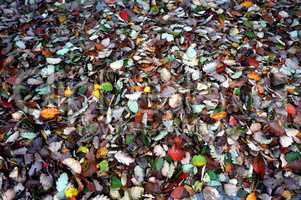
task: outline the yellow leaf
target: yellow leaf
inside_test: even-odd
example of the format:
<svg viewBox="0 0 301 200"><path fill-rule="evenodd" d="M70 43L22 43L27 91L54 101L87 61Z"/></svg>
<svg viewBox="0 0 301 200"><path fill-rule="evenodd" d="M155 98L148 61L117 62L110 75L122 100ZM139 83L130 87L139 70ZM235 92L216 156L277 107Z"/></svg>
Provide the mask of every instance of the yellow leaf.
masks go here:
<svg viewBox="0 0 301 200"><path fill-rule="evenodd" d="M288 200L292 199L292 192L291 192L287 190L286 190L282 192L282 196L286 199Z"/></svg>
<svg viewBox="0 0 301 200"><path fill-rule="evenodd" d="M150 93L151 92L151 88L148 86L147 85L144 89L145 94L146 93Z"/></svg>
<svg viewBox="0 0 301 200"><path fill-rule="evenodd" d="M78 195L78 191L75 187L71 186L72 187L67 188L65 192L65 196L68 198L74 197Z"/></svg>
<svg viewBox="0 0 301 200"><path fill-rule="evenodd" d="M100 90L101 89L101 85L99 84L94 84L94 90Z"/></svg>
<svg viewBox="0 0 301 200"><path fill-rule="evenodd" d="M56 108L46 108L44 109L40 112L40 114L41 118L45 120L48 120L53 119L59 115L60 113L60 111Z"/></svg>
<svg viewBox="0 0 301 200"><path fill-rule="evenodd" d="M256 200L257 198L256 199L256 195L253 191L252 193L249 193L246 199L247 200Z"/></svg>
<svg viewBox="0 0 301 200"><path fill-rule="evenodd" d="M226 112L219 112L211 114L211 116L209 116L213 119L218 120L225 118L227 115L227 113Z"/></svg>
<svg viewBox="0 0 301 200"><path fill-rule="evenodd" d="M100 91L98 90L94 90L93 92L93 96L97 98L98 100L100 97Z"/></svg>
<svg viewBox="0 0 301 200"><path fill-rule="evenodd" d="M68 97L72 96L73 92L70 88L71 87L67 87L64 92L64 96L67 97Z"/></svg>
<svg viewBox="0 0 301 200"><path fill-rule="evenodd" d="M62 24L66 21L66 16L62 15L58 17L58 19L61 25Z"/></svg>
<svg viewBox="0 0 301 200"><path fill-rule="evenodd" d="M108 153L108 149L105 147L101 147L97 150L96 157L97 159L105 157Z"/></svg>
<svg viewBox="0 0 301 200"><path fill-rule="evenodd" d="M78 152L88 153L89 152L89 148L85 146L80 146L78 150Z"/></svg>
<svg viewBox="0 0 301 200"><path fill-rule="evenodd" d="M255 72L251 72L248 74L248 78L252 80L258 81L262 79L261 78L259 74Z"/></svg>
<svg viewBox="0 0 301 200"><path fill-rule="evenodd" d="M249 8L253 6L253 2L251 1L245 1L240 5L246 8Z"/></svg>

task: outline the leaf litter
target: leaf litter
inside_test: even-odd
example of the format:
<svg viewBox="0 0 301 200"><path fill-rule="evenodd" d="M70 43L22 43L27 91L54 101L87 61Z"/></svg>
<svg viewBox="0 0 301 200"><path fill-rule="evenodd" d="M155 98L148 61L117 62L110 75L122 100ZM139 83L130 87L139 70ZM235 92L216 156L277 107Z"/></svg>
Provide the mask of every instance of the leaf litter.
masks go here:
<svg viewBox="0 0 301 200"><path fill-rule="evenodd" d="M119 0L43 1L39 0L21 1L2 0L0 6L0 35L1 39L0 58L0 191L1 199L11 200L16 199L92 199L96 200L119 199L190 199L197 200L244 199L248 200L265 199L301 199L301 144L301 101L300 97L301 69L300 29L301 5L299 1L212 0L151 0L123 1Z"/></svg>

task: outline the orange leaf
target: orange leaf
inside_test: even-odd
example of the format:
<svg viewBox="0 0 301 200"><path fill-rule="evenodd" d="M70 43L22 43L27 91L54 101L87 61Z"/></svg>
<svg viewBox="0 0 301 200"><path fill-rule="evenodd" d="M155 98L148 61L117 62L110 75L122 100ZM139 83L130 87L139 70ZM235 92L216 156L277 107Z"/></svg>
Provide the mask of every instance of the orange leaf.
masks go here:
<svg viewBox="0 0 301 200"><path fill-rule="evenodd" d="M137 123L141 123L143 115L142 113L138 111L135 116L135 122Z"/></svg>
<svg viewBox="0 0 301 200"><path fill-rule="evenodd" d="M42 50L42 55L45 57L49 57L53 54L48 50Z"/></svg>
<svg viewBox="0 0 301 200"><path fill-rule="evenodd" d="M98 51L100 51L104 49L106 47L104 46L100 43L96 43L95 45L95 49Z"/></svg>
<svg viewBox="0 0 301 200"><path fill-rule="evenodd" d="M294 117L295 116L297 112L295 107L291 104L287 104L286 111L287 109L287 114L290 116Z"/></svg>
<svg viewBox="0 0 301 200"><path fill-rule="evenodd" d="M46 108L44 109L40 112L40 114L41 118L45 120L48 120L53 119L59 115L60 113L60 111L56 108Z"/></svg>
<svg viewBox="0 0 301 200"><path fill-rule="evenodd" d="M219 120L224 118L228 115L227 114L226 112L219 112L211 114L211 116L210 117L215 120Z"/></svg>
<svg viewBox="0 0 301 200"><path fill-rule="evenodd" d="M253 6L253 2L251 1L243 1L245 2L241 3L241 7L242 6L246 8L251 8L249 7Z"/></svg>
<svg viewBox="0 0 301 200"><path fill-rule="evenodd" d="M224 20L224 19L220 17L219 16L218 20L220 24L220 27L223 28L224 28L224 23L225 25Z"/></svg>
<svg viewBox="0 0 301 200"><path fill-rule="evenodd" d="M257 198L256 199L256 194L254 192L250 192L252 193L249 193L246 199L247 200L256 200Z"/></svg>
<svg viewBox="0 0 301 200"><path fill-rule="evenodd" d="M262 79L261 78L259 74L255 72L251 72L248 74L248 78L252 80L258 81Z"/></svg>
<svg viewBox="0 0 301 200"><path fill-rule="evenodd" d="M227 163L229 162L225 163L224 167L224 171L228 173L231 173L233 171L233 167L232 167L231 163Z"/></svg>

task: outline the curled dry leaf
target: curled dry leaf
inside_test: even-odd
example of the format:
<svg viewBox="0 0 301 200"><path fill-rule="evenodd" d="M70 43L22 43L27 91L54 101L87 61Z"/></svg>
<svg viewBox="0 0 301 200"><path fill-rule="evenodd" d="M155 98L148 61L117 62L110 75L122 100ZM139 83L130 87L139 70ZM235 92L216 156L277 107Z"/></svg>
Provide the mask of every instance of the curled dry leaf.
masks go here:
<svg viewBox="0 0 301 200"><path fill-rule="evenodd" d="M135 159L133 159L133 158L129 156L125 153L121 151L118 151L115 155L114 157L116 158L118 162L123 163L121 164L129 165L135 161Z"/></svg>
<svg viewBox="0 0 301 200"><path fill-rule="evenodd" d="M80 161L78 161L73 158L67 158L63 160L63 164L67 166L74 172L78 174L80 174L82 170L81 164L78 162Z"/></svg>

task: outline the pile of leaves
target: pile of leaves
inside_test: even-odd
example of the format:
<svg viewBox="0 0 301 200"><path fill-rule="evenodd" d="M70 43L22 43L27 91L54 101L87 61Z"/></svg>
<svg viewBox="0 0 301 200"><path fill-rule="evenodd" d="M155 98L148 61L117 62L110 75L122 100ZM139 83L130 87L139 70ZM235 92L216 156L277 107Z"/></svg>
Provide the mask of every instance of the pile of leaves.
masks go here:
<svg viewBox="0 0 301 200"><path fill-rule="evenodd" d="M301 199L301 42L301 5L300 1L248 0L88 0L61 1L47 0L0 0L0 146L0 196L4 200L23 199L83 199L102 200L115 199L130 200L149 199L236 200L241 199L252 200Z"/></svg>

